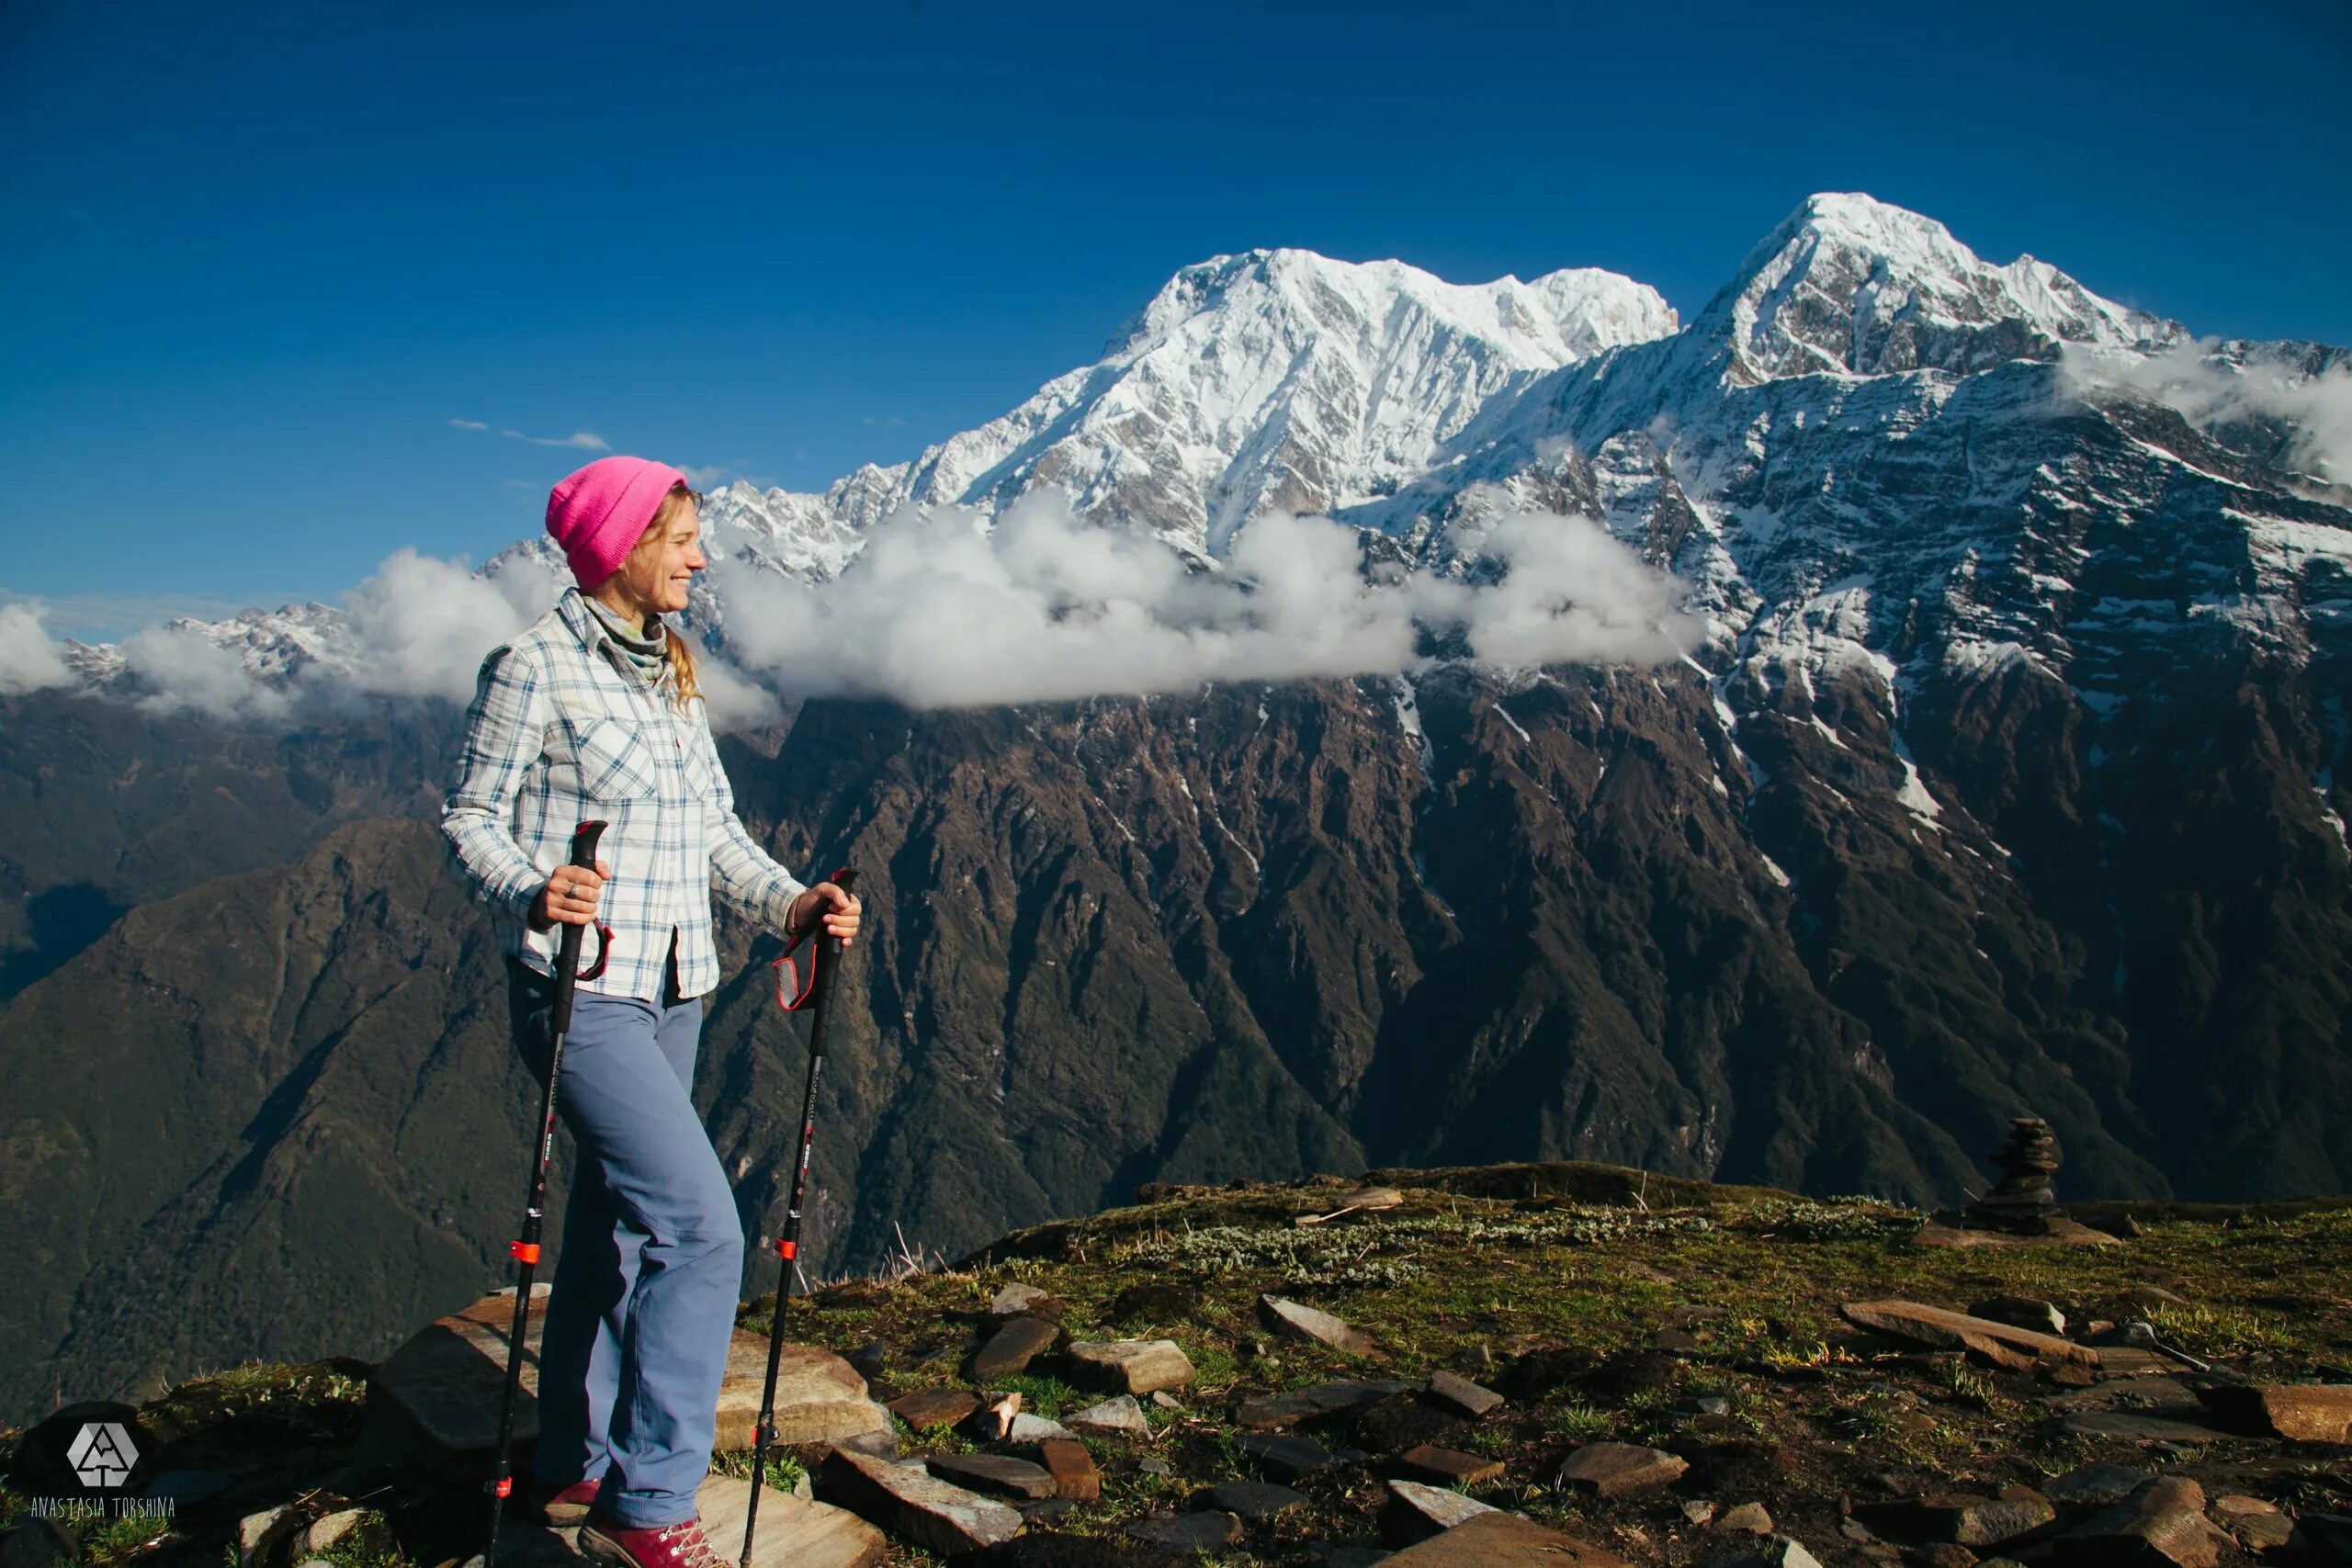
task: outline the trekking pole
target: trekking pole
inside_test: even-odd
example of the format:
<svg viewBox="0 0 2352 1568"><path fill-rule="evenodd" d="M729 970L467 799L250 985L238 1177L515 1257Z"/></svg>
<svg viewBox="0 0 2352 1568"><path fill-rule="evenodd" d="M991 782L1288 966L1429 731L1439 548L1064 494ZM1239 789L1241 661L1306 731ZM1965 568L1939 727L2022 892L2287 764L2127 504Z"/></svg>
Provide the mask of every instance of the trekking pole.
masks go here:
<svg viewBox="0 0 2352 1568"><path fill-rule="evenodd" d="M802 937L814 933L808 985L801 988L790 957L798 937L772 965L778 973L778 1002L786 1012L810 1003L809 1056L799 1146L785 1226L776 1244L782 1272L772 1319L764 1387L755 1434L754 1461L740 1568L752 1568L754 1531L768 1447L775 1441L775 1402L786 1305L796 1268L805 1190L812 1148L819 1082L828 1042L836 970L840 966L842 948L839 939L822 931L822 914ZM855 872L842 867L828 878L848 894L854 888Z"/></svg>
<svg viewBox="0 0 2352 1568"><path fill-rule="evenodd" d="M543 1208L555 1122L557 1087L565 1039L571 1025L575 978L594 979L605 973L611 940L610 928L598 924L599 944L594 966L582 973L577 968L584 933L582 924L564 923L560 936L550 1019L550 1050L541 1104L540 1131L526 1185L526 1205L521 1237L510 1243L509 1253L519 1261L514 1316L512 1325L493 1476L486 1487L492 1497L490 1527L483 1568L495 1568L499 1530L505 1501L512 1489L510 1453L535 1269L539 1258ZM571 843L570 864L594 871L598 840L608 824L593 819L578 824Z"/></svg>

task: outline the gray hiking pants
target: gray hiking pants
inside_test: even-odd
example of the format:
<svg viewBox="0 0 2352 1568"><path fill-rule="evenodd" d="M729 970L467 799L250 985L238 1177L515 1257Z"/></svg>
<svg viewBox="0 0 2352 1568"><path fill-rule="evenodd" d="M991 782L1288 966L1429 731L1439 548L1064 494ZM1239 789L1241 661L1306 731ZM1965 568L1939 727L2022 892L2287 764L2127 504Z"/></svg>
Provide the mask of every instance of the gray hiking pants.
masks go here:
<svg viewBox="0 0 2352 1568"><path fill-rule="evenodd" d="M566 1193L567 1212L546 1311L538 1373L537 1477L558 1485L603 1477L595 1507L631 1528L654 1528L696 1517L695 1495L709 1469L718 1393L743 1274L744 1234L729 1185L689 1094L703 1011L700 998L676 998L674 954L662 1003L577 992L558 1087L558 1112L575 1140L578 1156ZM535 1077L543 1081L549 1047L552 980L510 960L509 1009L517 1047Z"/></svg>

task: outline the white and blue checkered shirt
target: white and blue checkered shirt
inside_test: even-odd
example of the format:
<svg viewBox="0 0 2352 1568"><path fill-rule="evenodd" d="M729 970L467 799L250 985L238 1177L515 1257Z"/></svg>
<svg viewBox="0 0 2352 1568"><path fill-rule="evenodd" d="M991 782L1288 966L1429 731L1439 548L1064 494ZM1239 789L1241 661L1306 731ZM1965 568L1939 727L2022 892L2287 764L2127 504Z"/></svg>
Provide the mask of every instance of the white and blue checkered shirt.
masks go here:
<svg viewBox="0 0 2352 1568"><path fill-rule="evenodd" d="M712 932L710 893L716 887L760 925L781 933L790 904L805 886L763 852L741 823L699 699L682 714L671 702L671 678L652 686L635 671L577 588L567 588L549 614L483 660L441 823L450 862L493 914L504 950L544 973L552 973L560 925L544 933L528 930L527 910L553 870L568 861L572 833L582 819L608 821L598 852L611 868L596 917L613 931L611 960L600 978L579 982L582 990L661 1002L673 932L676 933L679 995L689 998L713 990L720 980ZM583 942L582 969L592 964L595 936Z"/></svg>

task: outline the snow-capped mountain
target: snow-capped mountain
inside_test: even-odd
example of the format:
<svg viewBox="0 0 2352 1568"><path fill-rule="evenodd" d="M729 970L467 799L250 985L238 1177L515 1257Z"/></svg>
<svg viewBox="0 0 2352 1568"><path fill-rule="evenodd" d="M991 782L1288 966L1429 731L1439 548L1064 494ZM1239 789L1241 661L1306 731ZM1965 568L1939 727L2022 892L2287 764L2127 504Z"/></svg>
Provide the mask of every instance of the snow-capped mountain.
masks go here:
<svg viewBox="0 0 2352 1568"><path fill-rule="evenodd" d="M1425 468L1490 399L1611 347L1673 333L1676 315L1654 289L1593 268L1460 287L1395 261L1349 265L1300 250L1261 250L1184 268L1112 341L1102 362L1057 378L1004 417L930 448L904 468L864 469L827 493L825 511L855 527L899 503L959 502L990 509L1043 484L1071 491L1082 512L1112 523L1150 530L1191 555L1219 557L1244 521L1266 512L1328 513L1393 491ZM765 500L769 515L805 499Z"/></svg>
<svg viewBox="0 0 2352 1568"><path fill-rule="evenodd" d="M899 1233L953 1250L1159 1181L1565 1156L1817 1191L1958 1198L2014 1114L2048 1117L2064 1150L2061 1196L2255 1198L2342 1190L2352 1179L2352 888L2344 818L2352 808L2352 354L2312 344L2202 344L2030 259L1991 265L1931 220L1856 196L1816 196L1790 216L1685 326L1638 285L1592 273L1457 288L1403 267L1264 251L1185 269L1106 348L1001 420L810 496L729 485L705 511L713 556L692 615L740 649L726 615L747 573L837 577L896 506L960 500L989 514L1052 486L1103 527L1144 530L1217 572L1274 512L1307 506L1357 527L1364 557L1491 581L1488 522L1514 508L1585 514L1681 583L1704 633L1689 660L1647 668L1422 660L1395 673L918 712L871 700L809 701L785 725L723 740L743 819L791 865L858 864L874 916L828 1149L841 1257L877 1258ZM437 809L453 716L435 707L353 703L292 735L42 693L0 698L12 839L0 862L0 974L40 975L9 1008L30 1105L51 1253L91 1259L38 1303L0 1312L0 1365L149 1353L176 1330L137 1317L138 1283L163 1277L223 1323L282 1262L336 1097L320 1089L363 1072L398 1128L500 1095L440 1075L506 1060L491 947L420 822ZM759 986L712 993L716 1143L755 1213L798 1134ZM198 628L229 669L334 670L419 596L385 592ZM127 1179L97 1156L123 1081L177 1085L197 1063L253 1065L249 1090L217 1089L217 1144L175 1135ZM541 538L432 585L469 615L543 603L560 564ZM413 1190L414 1169L346 1120L330 1204ZM403 1196L359 1222L419 1258L458 1244ZM136 686L139 660L77 649L76 668ZM433 1161L451 1197L503 1178ZM220 1237L243 1228L252 1264L223 1274ZM496 1264L507 1232L479 1230L469 1267Z"/></svg>

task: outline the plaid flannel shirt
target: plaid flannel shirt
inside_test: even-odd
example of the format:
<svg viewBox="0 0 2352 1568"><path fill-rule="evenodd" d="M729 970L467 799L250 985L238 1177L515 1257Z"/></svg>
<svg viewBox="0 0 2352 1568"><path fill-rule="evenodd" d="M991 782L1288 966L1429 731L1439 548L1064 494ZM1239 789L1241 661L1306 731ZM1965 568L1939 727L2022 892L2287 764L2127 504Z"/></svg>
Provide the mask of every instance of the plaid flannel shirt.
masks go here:
<svg viewBox="0 0 2352 1568"><path fill-rule="evenodd" d="M577 588L568 588L546 616L484 658L441 822L448 860L494 917L504 950L543 973L552 973L560 926L537 933L526 924L530 906L554 869L569 861L571 835L584 818L609 822L597 852L611 867L596 915L613 932L611 959L601 977L579 982L580 989L660 1002L673 931L676 933L679 993L689 998L709 993L718 983L709 895L715 887L761 925L781 933L790 904L805 886L762 851L741 822L699 699L682 714L671 702L672 676L652 686L632 670ZM583 944L582 969L594 963L594 933Z"/></svg>

